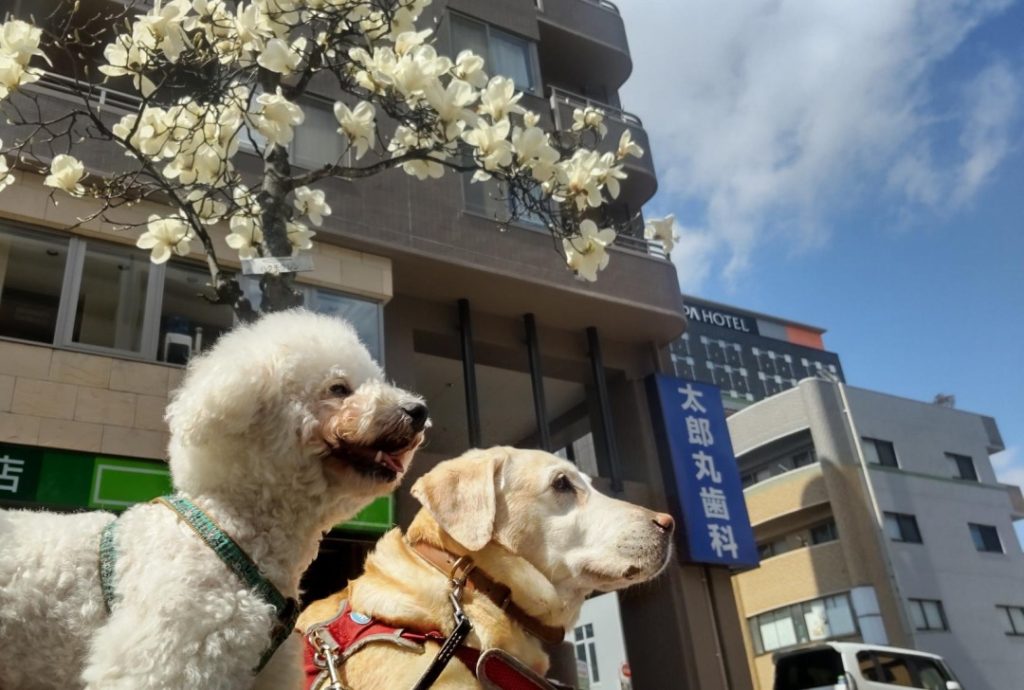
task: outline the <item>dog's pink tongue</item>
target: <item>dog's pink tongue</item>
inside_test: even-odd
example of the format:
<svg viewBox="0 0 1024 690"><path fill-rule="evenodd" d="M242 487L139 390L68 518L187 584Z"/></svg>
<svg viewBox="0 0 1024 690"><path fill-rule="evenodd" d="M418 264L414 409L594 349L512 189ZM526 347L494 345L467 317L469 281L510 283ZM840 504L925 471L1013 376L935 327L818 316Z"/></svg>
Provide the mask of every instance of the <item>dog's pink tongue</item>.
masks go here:
<svg viewBox="0 0 1024 690"><path fill-rule="evenodd" d="M379 451L377 457L377 461L389 468L397 474L401 474L404 472L404 468L398 458L382 451Z"/></svg>

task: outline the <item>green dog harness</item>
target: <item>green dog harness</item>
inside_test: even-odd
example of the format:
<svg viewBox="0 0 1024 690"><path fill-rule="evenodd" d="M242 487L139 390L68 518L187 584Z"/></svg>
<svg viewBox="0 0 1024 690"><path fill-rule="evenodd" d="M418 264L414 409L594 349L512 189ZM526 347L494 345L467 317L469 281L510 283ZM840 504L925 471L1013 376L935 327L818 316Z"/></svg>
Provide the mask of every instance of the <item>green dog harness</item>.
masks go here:
<svg viewBox="0 0 1024 690"><path fill-rule="evenodd" d="M236 542L219 527L213 519L183 495L176 494L158 498L152 502L162 504L173 510L234 573L239 579L258 595L273 606L277 615L277 622L272 632L271 643L253 672L257 673L263 669L278 648L293 631L299 612L298 602L294 598L286 597L261 573L258 567ZM117 555L115 539L116 519L106 525L101 535L99 554L100 559L99 570L101 588L108 612L112 610L117 601L114 578Z"/></svg>

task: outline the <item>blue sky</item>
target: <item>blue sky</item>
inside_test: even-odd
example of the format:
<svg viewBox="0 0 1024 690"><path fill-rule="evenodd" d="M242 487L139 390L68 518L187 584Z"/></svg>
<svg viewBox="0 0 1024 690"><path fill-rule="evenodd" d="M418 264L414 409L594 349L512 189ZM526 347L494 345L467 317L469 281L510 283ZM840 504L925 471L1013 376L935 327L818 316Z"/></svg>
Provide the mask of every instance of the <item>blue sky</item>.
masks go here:
<svg viewBox="0 0 1024 690"><path fill-rule="evenodd" d="M959 408L995 416L1008 450L993 459L1003 480L1024 485L1024 40L1024 0L830 0L824 3L801 0L620 0L634 56L634 75L622 92L623 106L641 116L649 132L662 186L646 210L648 216L676 215L682 240L673 254L684 290L697 295L826 327L826 347L840 354L849 383L926 401L939 392L955 394Z"/></svg>

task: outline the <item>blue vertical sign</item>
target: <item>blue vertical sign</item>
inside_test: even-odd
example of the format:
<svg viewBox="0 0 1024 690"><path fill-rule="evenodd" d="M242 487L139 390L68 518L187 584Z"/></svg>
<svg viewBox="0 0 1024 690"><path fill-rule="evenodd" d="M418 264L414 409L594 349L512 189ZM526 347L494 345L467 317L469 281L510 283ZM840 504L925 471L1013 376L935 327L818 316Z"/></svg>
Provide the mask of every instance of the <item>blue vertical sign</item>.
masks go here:
<svg viewBox="0 0 1024 690"><path fill-rule="evenodd" d="M727 426L719 389L714 386L656 373L648 382L660 428L660 447L667 488L677 515L682 517L683 528L679 531L681 556L690 562L737 567L752 567L758 565L759 559Z"/></svg>

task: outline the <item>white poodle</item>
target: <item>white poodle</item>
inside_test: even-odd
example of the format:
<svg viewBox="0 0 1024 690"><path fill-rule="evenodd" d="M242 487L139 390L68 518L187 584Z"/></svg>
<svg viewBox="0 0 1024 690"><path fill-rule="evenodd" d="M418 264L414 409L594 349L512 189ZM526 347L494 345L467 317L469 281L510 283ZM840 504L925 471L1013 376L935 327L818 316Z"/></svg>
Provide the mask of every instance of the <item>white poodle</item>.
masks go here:
<svg viewBox="0 0 1024 690"><path fill-rule="evenodd" d="M429 423L422 399L385 383L381 372L346 321L298 310L270 315L226 334L209 352L193 360L168 409L170 465L175 489L194 503L229 535L284 597L298 598L299 578L315 556L323 532L351 516L372 499L392 491L405 471ZM116 561L110 582L116 599L107 613L99 569L101 534L115 516L102 512L66 515L26 511L0 511L0 689L87 688L95 690L290 688L302 685L299 639L293 634L255 676L279 618L268 597L247 585L166 505L152 503L131 507L117 519L112 535Z"/></svg>

